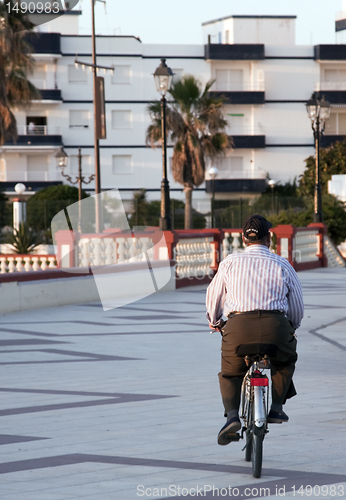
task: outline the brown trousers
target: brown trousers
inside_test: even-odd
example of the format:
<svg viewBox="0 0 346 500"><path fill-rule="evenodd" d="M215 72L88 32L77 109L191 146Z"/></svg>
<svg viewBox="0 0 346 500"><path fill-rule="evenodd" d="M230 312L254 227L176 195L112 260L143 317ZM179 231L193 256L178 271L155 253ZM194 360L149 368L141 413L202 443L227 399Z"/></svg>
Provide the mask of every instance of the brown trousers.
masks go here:
<svg viewBox="0 0 346 500"><path fill-rule="evenodd" d="M293 327L283 313L267 311L259 311L245 314L230 315L224 329L222 340L221 371L219 375L220 389L226 415L229 410L239 410L241 387L242 381L247 369L244 359L236 355L237 347L242 344L253 343L263 343L274 344L278 347L277 356L271 359L272 395L272 403L283 404L296 394L292 379L297 359L296 347L297 343Z"/></svg>

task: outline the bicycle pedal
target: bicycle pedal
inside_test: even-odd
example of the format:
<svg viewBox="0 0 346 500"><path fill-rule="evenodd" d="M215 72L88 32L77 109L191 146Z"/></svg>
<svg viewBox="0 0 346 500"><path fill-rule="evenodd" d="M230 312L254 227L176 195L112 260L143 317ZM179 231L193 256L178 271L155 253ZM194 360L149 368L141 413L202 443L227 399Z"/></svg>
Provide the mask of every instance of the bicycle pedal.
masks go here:
<svg viewBox="0 0 346 500"><path fill-rule="evenodd" d="M229 433L228 436L228 437L230 440L231 441L239 441L241 437L238 433L234 433L234 434Z"/></svg>

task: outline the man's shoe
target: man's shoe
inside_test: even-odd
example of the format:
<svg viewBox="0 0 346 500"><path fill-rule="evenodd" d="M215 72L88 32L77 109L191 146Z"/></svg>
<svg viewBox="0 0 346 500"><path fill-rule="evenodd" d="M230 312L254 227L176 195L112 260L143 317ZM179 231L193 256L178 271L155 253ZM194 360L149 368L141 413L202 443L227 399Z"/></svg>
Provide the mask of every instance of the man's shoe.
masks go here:
<svg viewBox="0 0 346 500"><path fill-rule="evenodd" d="M271 409L268 415L267 422L270 423L279 423L288 422L289 418L285 412L284 411L278 412Z"/></svg>
<svg viewBox="0 0 346 500"><path fill-rule="evenodd" d="M238 417L234 417L229 420L225 424L220 431L218 435L218 444L221 445L226 445L230 443L233 439L232 438L241 427L241 425L240 421Z"/></svg>

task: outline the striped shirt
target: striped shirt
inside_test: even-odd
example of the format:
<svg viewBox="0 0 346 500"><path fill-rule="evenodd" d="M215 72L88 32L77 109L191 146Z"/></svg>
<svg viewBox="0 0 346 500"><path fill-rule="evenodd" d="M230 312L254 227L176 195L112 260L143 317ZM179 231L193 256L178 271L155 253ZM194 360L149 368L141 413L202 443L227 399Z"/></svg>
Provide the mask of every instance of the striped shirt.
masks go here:
<svg viewBox="0 0 346 500"><path fill-rule="evenodd" d="M257 310L282 310L295 328L299 328L304 312L302 288L295 271L286 259L270 252L267 246L256 244L248 246L244 252L227 256L220 264L217 273L208 287L206 296L207 318L212 325L219 326L223 313L226 317L232 312L243 312Z"/></svg>

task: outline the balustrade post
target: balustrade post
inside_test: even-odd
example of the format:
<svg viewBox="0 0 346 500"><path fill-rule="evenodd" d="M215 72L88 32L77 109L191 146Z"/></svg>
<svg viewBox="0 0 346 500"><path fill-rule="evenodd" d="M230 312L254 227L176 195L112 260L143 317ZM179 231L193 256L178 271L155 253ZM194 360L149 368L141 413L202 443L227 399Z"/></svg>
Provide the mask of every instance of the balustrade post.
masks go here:
<svg viewBox="0 0 346 500"><path fill-rule="evenodd" d="M319 252L317 255L321 263L321 267L328 267L328 261L325 250L324 237L327 233L327 227L322 223L312 223L307 226L309 227L313 227L318 229L319 233L318 235L319 241L318 248L319 246Z"/></svg>

